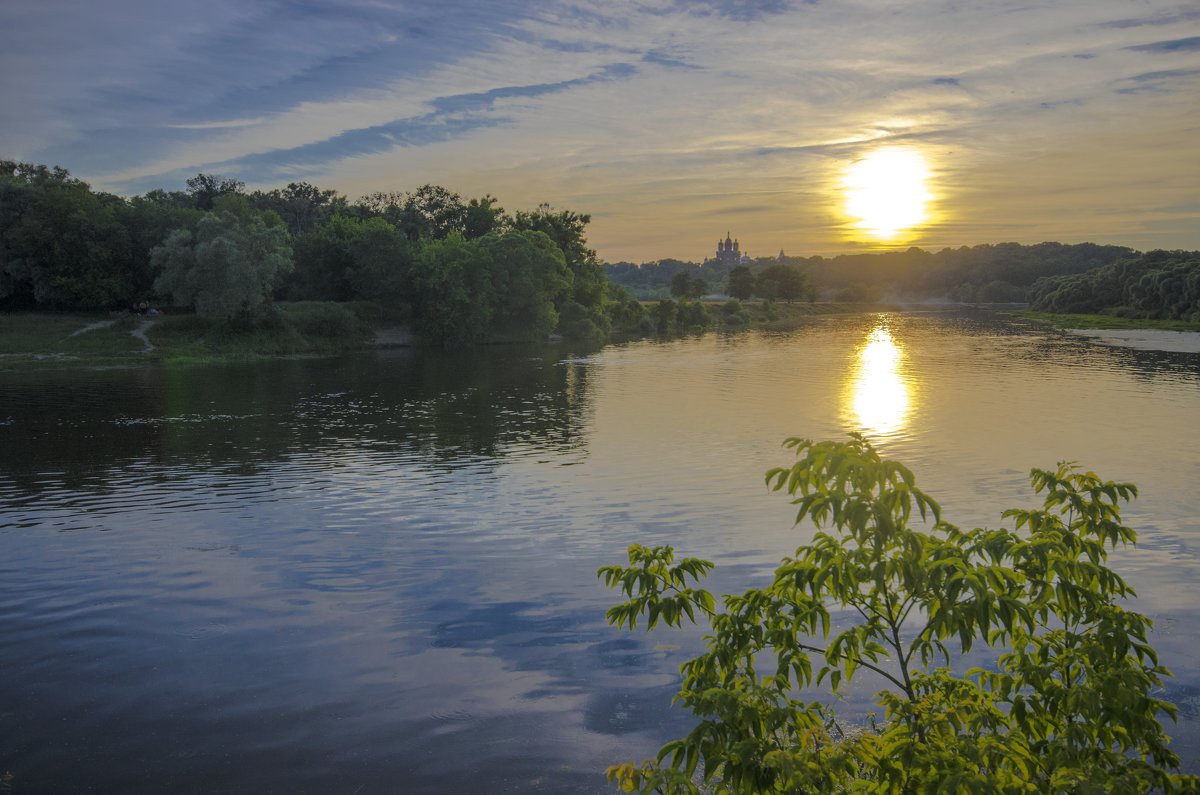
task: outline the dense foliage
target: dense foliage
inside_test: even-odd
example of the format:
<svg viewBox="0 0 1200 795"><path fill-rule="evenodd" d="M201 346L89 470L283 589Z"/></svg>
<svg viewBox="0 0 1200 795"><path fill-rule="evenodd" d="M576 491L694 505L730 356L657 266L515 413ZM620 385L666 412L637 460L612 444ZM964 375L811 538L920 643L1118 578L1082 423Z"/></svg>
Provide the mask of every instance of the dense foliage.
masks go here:
<svg viewBox="0 0 1200 795"><path fill-rule="evenodd" d="M1200 322L1200 252L1157 250L1080 274L1040 279L1030 291L1031 309L1059 313L1103 313L1123 317L1189 321Z"/></svg>
<svg viewBox="0 0 1200 795"><path fill-rule="evenodd" d="M1041 507L1005 511L1015 528L963 530L942 520L937 502L917 488L912 471L881 456L858 435L847 443L789 440L798 461L767 473L768 485L794 496L798 522L808 519L824 530L782 562L769 586L716 600L696 584L714 565L694 557L676 561L671 547L630 547L628 565L603 566L599 575L628 599L608 610L609 622L632 628L643 618L650 627L704 618L712 629L706 652L682 666L683 682L677 699L700 719L690 735L663 746L654 762L613 766L608 774L627 791L758 793L894 793L1195 792L1199 781L1181 774L1159 718L1173 716L1177 708L1157 696L1167 675L1147 637L1151 621L1126 606L1134 590L1105 563L1110 549L1135 542L1135 531L1121 523L1119 505L1137 494L1132 484L1108 482L1068 464L1030 474ZM865 670L878 682L882 720L857 729L838 723L830 706L803 698L805 691L826 682L834 693ZM966 670L957 656L979 645L995 650L988 666Z"/></svg>
<svg viewBox="0 0 1200 795"><path fill-rule="evenodd" d="M196 223L194 230L180 229L174 231L152 252L151 265L159 274L154 287L160 294L170 296L178 306L194 306L198 314L223 320L255 317L271 304L274 285L292 269L292 254L287 233L277 215L265 218L257 213L244 212L239 215L226 209L215 209L204 214Z"/></svg>
<svg viewBox="0 0 1200 795"><path fill-rule="evenodd" d="M280 189L248 192L239 180L203 173L187 181L187 191L156 190L132 199L96 192L61 169L0 160L0 309L96 310L172 303L222 321L270 319L272 301L368 301L387 307L389 316L410 324L421 339L439 346L456 347L497 339L538 340L553 332L591 342L602 342L610 332L646 331L649 322L642 307L619 288L609 284L584 234L591 217L545 205L509 216L492 196L466 200L442 186L426 185L411 192L376 193L352 203L336 192L297 182Z"/></svg>

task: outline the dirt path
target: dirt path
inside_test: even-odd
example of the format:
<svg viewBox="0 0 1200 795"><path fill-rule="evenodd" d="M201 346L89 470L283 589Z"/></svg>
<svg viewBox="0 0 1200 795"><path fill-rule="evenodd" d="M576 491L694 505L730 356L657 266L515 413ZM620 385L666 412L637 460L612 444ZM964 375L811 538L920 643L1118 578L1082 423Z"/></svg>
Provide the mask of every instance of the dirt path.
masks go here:
<svg viewBox="0 0 1200 795"><path fill-rule="evenodd" d="M73 337L84 333L110 327L115 324L116 320L106 320L91 323L71 333L68 337Z"/></svg>
<svg viewBox="0 0 1200 795"><path fill-rule="evenodd" d="M155 346L151 343L146 333L154 324L156 320L150 319L145 319L135 329L131 330L130 335L142 341L143 345L142 353L147 353L154 350Z"/></svg>

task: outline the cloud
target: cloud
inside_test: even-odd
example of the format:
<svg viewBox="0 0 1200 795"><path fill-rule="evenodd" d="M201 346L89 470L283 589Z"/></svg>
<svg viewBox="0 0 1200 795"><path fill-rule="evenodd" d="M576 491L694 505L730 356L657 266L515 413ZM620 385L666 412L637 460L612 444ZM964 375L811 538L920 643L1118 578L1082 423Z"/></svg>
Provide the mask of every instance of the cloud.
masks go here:
<svg viewBox="0 0 1200 795"><path fill-rule="evenodd" d="M673 68L698 70L705 68L667 55L659 51L649 51L642 56L642 62Z"/></svg>
<svg viewBox="0 0 1200 795"><path fill-rule="evenodd" d="M1184 22L1200 20L1200 9L1172 13L1165 13L1139 18L1127 18L1100 23L1101 27L1120 29L1134 28L1148 26L1163 26L1174 25Z"/></svg>
<svg viewBox="0 0 1200 795"><path fill-rule="evenodd" d="M594 214L594 242L604 254L633 259L690 254L673 246L715 223L727 207L779 207L738 216L755 248L830 251L840 246L835 192L839 170L874 146L919 146L938 167L939 190L962 217L944 226L948 236L993 226L971 220L981 209L980 174L999 163L989 189L999 196L1046 189L1051 176L1088 189L1071 194L1093 210L1105 201L1147 208L1161 206L1147 184L1123 195L1109 188L1107 158L1089 145L1106 130L1118 131L1121 152L1147 152L1140 171L1170 183L1197 146L1186 133L1200 125L1200 110L1189 94L1199 17L1165 0L1148 0L1139 18L1130 20L1127 0L1094 0L1086 4L1029 4L1021 0L965 5L953 0L843 0L837 3L727 0L406 0L209 1L201 5L174 0L57 0L52 8L19 2L0 4L0 99L22 111L0 117L1 155L62 164L104 189L140 191L211 168L265 187L300 176L351 195L437 182L469 195L496 194L511 208L544 200ZM1042 157L1087 150L1096 162L1067 171L1049 168Z"/></svg>
<svg viewBox="0 0 1200 795"><path fill-rule="evenodd" d="M1115 90L1119 94L1129 94L1148 93L1165 94L1171 92L1172 84L1181 81L1189 81L1193 78L1200 77L1200 68L1192 69L1165 70L1138 74L1125 79L1121 83L1133 83L1137 85L1125 85Z"/></svg>
<svg viewBox="0 0 1200 795"><path fill-rule="evenodd" d="M219 162L210 162L168 173L177 177L199 170L215 170L238 174L242 179L255 183L311 175L331 160L360 157L385 152L396 147L418 147L465 137L476 131L511 123L513 116L493 113L498 105L513 100L536 99L590 84L627 79L636 74L636 68L628 64L618 63L608 65L594 73L581 78L531 85L502 87L480 92L435 98L428 103L433 108L431 112L382 124L348 130L326 139L288 148L278 148ZM150 189L160 174L152 177L127 180L125 184L140 191Z"/></svg>
<svg viewBox="0 0 1200 795"><path fill-rule="evenodd" d="M1186 38L1163 41L1126 47L1125 49L1138 52L1165 53L1200 51L1200 35Z"/></svg>
<svg viewBox="0 0 1200 795"><path fill-rule="evenodd" d="M768 16L783 14L791 9L792 3L787 0L679 0L674 5L674 9L701 16L712 14L731 20L742 22L759 20Z"/></svg>

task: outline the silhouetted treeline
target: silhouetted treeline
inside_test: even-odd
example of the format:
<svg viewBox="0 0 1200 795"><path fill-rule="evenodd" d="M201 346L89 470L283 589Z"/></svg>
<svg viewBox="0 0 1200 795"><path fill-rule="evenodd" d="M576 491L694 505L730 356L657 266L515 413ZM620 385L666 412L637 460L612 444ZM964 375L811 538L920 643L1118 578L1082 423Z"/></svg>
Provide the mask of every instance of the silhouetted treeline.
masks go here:
<svg viewBox="0 0 1200 795"><path fill-rule="evenodd" d="M1177 320L1200 322L1200 252L1156 250L1080 274L1044 278L1037 281L1030 291L1031 309L1059 313L1104 313L1122 317Z"/></svg>
<svg viewBox="0 0 1200 795"><path fill-rule="evenodd" d="M1135 252L1127 247L1080 244L1043 243L1035 245L1001 243L929 252L915 247L904 251L822 257L769 257L734 266L711 261L699 264L670 259L639 265L625 262L605 265L607 277L642 298L665 296L678 272L703 280L714 291L747 298L746 289L759 297L775 298L770 284L759 290L756 282L765 273L780 273L782 268L799 270L811 284L810 289L826 299L845 300L911 299L998 302L1025 301L1029 288L1041 277L1085 272L1132 256Z"/></svg>
<svg viewBox="0 0 1200 795"><path fill-rule="evenodd" d="M202 174L188 180L186 191L155 190L132 199L95 191L63 169L0 160L0 310L107 310L171 303L223 320L249 324L270 322L273 300L368 301L384 304L426 340L452 347L493 339L539 339L552 332L598 341L611 329L637 326L642 308L619 288L610 286L584 234L591 217L547 205L508 214L491 195L467 200L440 186L426 185L411 192L376 193L353 202L334 191L299 182L277 190L248 192L237 179Z"/></svg>

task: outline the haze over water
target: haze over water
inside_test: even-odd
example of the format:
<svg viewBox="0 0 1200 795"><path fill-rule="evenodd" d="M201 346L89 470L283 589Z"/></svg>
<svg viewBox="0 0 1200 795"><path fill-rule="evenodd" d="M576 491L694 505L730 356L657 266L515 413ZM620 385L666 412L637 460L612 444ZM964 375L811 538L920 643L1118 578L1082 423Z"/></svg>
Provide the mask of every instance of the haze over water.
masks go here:
<svg viewBox="0 0 1200 795"><path fill-rule="evenodd" d="M561 350L494 348L460 358L401 351L258 365L11 373L0 382L0 693L8 744L0 765L23 791L316 790L361 791L608 791L601 771L611 763L644 758L687 727L686 716L669 706L680 662L699 647L699 632L623 633L605 626L603 612L613 599L594 578L598 565L619 561L628 543L663 544L718 562L711 590L739 590L765 582L778 559L812 534L808 527L791 528L792 508L761 481L767 467L789 462L779 443L789 434L825 439L860 429L909 467L957 525L998 525L1003 508L1030 504L1027 469L1072 458L1106 478L1135 481L1143 494L1124 514L1141 535L1138 549L1114 552L1113 565L1140 591L1136 607L1156 619L1155 643L1176 675L1166 693L1182 710L1171 732L1189 770L1200 770L1199 555L1193 484L1200 481L1200 355L1129 351L967 314L830 316L789 334L708 335L664 343L638 342L580 355ZM874 683L865 680L850 691L845 712L864 715Z"/></svg>

